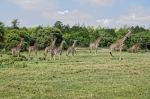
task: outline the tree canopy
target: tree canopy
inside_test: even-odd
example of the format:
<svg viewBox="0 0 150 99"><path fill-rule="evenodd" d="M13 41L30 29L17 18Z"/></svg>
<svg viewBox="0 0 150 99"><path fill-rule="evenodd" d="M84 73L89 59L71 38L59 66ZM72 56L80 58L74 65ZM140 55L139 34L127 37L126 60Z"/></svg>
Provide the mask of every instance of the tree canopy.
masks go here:
<svg viewBox="0 0 150 99"><path fill-rule="evenodd" d="M84 47L88 47L90 42L94 42L97 37L100 37L101 39L100 47L107 47L112 43L123 36L127 31L129 28L132 32L132 35L128 39L126 42L127 47L129 47L133 45L133 44L137 42L141 43L142 47L145 48L145 46L150 46L150 30L143 27L137 26L127 27L117 28L119 29L112 28L108 28L96 27L81 25L78 24L71 26L67 24L68 25L65 25L60 21L55 22L53 26L47 26L27 27L19 27L19 23L18 19L14 19L12 22L12 26L10 27L4 25L4 23L0 22L0 49L4 49L9 50L13 47L19 42L21 37L22 37L25 39L25 43L23 49L24 50L26 50L29 45L33 45L36 41L38 43L39 49L43 49L50 44L51 40L51 34L54 33L57 38L57 44L59 45L62 39L65 39L69 46L71 44L73 40L78 40L78 46Z"/></svg>

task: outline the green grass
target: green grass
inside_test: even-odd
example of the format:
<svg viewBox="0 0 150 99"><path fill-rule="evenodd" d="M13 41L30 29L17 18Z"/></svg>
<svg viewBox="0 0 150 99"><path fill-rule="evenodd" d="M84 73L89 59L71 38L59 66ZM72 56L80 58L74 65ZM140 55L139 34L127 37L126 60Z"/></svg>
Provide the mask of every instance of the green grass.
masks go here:
<svg viewBox="0 0 150 99"><path fill-rule="evenodd" d="M109 54L107 49L103 49L99 50L98 55L91 54L85 49L80 49L75 57L66 57L65 52L60 60L52 61L48 56L48 60L42 60L43 52L38 52L38 56L32 60L22 61L15 61L11 62L10 61L15 59L9 56L11 55L2 54L0 58L5 60L6 62L1 64L0 69L0 99L150 99L150 52L138 53L133 53L133 54L125 52L122 53L123 60L119 61L118 59L119 55L118 51L113 53L116 57L110 59ZM27 57L27 53L22 54ZM8 65L7 62L8 60L10 63Z"/></svg>

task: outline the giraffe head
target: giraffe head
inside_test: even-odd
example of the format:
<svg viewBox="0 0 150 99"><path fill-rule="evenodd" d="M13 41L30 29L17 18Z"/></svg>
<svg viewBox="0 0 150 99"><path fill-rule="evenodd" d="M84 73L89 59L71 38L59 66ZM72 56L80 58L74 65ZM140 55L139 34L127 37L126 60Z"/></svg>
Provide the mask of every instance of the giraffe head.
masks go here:
<svg viewBox="0 0 150 99"><path fill-rule="evenodd" d="M58 40L56 39L58 38L54 37L54 41Z"/></svg>
<svg viewBox="0 0 150 99"><path fill-rule="evenodd" d="M62 40L62 43L67 44L65 40Z"/></svg>
<svg viewBox="0 0 150 99"><path fill-rule="evenodd" d="M24 43L24 38L21 38L20 42L16 47L20 48Z"/></svg>
<svg viewBox="0 0 150 99"><path fill-rule="evenodd" d="M74 40L73 43L72 47L73 46L75 46L78 40Z"/></svg>
<svg viewBox="0 0 150 99"><path fill-rule="evenodd" d="M36 43L35 41L34 46L37 47L38 45L37 41Z"/></svg>
<svg viewBox="0 0 150 99"><path fill-rule="evenodd" d="M75 43L79 40L74 40L74 44Z"/></svg>
<svg viewBox="0 0 150 99"><path fill-rule="evenodd" d="M21 38L21 41L24 41L24 38Z"/></svg>
<svg viewBox="0 0 150 99"><path fill-rule="evenodd" d="M23 44L25 42L24 38L21 38L20 40L21 42L19 43Z"/></svg>

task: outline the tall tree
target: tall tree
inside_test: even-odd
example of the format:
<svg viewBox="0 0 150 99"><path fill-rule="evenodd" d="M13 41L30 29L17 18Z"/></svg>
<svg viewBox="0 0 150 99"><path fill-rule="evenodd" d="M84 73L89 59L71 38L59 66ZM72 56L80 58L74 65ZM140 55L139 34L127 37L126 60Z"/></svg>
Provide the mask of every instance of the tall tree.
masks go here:
<svg viewBox="0 0 150 99"><path fill-rule="evenodd" d="M63 24L61 21L57 21L54 23L54 27L60 29L62 32Z"/></svg>
<svg viewBox="0 0 150 99"><path fill-rule="evenodd" d="M5 31L4 25L1 21L0 23L0 42L2 42L4 38L4 29Z"/></svg>
<svg viewBox="0 0 150 99"><path fill-rule="evenodd" d="M17 29L19 29L19 25L20 21L19 23L18 19L13 19L15 20L12 20L11 24L12 22L12 28Z"/></svg>

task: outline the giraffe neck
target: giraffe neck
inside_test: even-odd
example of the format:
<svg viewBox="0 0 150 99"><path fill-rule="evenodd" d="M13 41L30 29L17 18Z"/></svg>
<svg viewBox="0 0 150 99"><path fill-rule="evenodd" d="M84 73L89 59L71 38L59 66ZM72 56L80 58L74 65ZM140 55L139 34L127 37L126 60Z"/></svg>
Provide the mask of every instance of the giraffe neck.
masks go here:
<svg viewBox="0 0 150 99"><path fill-rule="evenodd" d="M75 41L72 46L74 48L76 43Z"/></svg>
<svg viewBox="0 0 150 99"><path fill-rule="evenodd" d="M124 36L122 40L123 44L127 38L127 36Z"/></svg>
<svg viewBox="0 0 150 99"><path fill-rule="evenodd" d="M97 45L98 44L100 40L96 40L95 45Z"/></svg>
<svg viewBox="0 0 150 99"><path fill-rule="evenodd" d="M127 38L130 34L130 32L126 33L126 34L123 38L119 40L119 43L123 44Z"/></svg>
<svg viewBox="0 0 150 99"><path fill-rule="evenodd" d="M56 38L52 43L51 48L52 46L52 50L54 47L56 42Z"/></svg>
<svg viewBox="0 0 150 99"><path fill-rule="evenodd" d="M130 31L128 32L127 32L125 36L123 38L123 43L127 38L128 37L129 37L131 33Z"/></svg>
<svg viewBox="0 0 150 99"><path fill-rule="evenodd" d="M37 46L37 44L34 44L33 47L36 48Z"/></svg>
<svg viewBox="0 0 150 99"><path fill-rule="evenodd" d="M21 47L23 43L23 41L22 41L15 47L20 48L21 48Z"/></svg>
<svg viewBox="0 0 150 99"><path fill-rule="evenodd" d="M62 41L60 46L59 49L62 49L64 44L64 42Z"/></svg>

